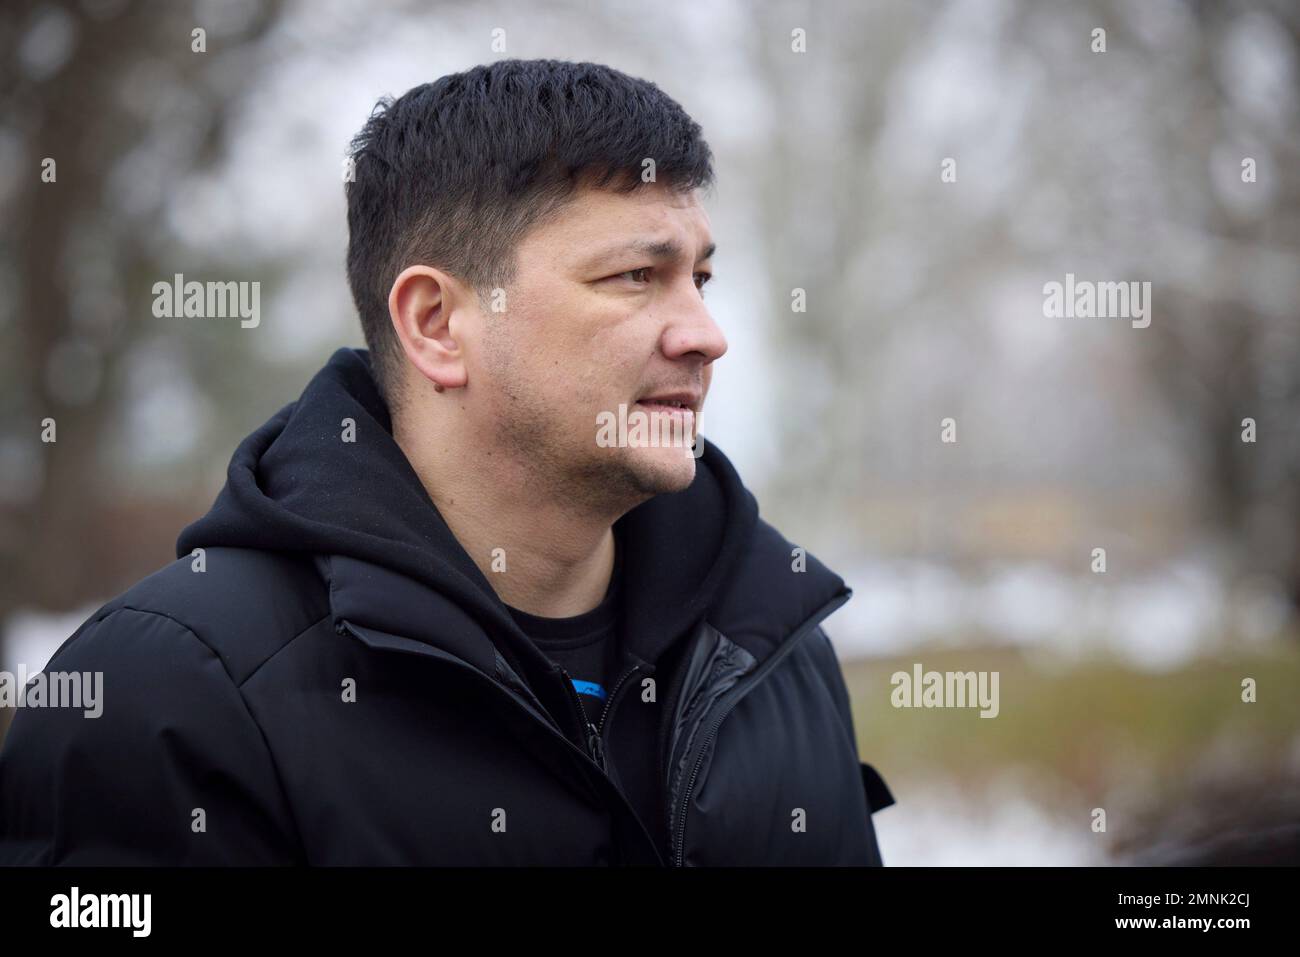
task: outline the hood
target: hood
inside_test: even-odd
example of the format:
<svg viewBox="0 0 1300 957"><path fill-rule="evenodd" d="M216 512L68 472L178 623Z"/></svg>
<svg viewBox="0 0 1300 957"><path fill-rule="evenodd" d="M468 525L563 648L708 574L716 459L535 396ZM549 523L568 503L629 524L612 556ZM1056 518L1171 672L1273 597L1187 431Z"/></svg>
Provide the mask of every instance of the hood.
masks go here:
<svg viewBox="0 0 1300 957"><path fill-rule="evenodd" d="M340 348L310 382L299 399L279 411L238 446L229 465L226 484L209 512L180 533L176 556L185 558L194 548L230 547L301 553L327 564L334 617L421 639L479 664L492 661L487 642L514 664L540 655L518 628L492 587L449 529L392 434L390 415L373 381L367 351ZM791 545L758 517L757 504L721 451L707 440L692 485L681 492L657 496L627 513L614 525L623 553L626 643L631 652L650 664L705 616L720 630L746 629L736 640L760 658L811 613L847 591L843 582L809 555L805 574L791 574ZM340 441L346 419L355 423L355 442Z"/></svg>

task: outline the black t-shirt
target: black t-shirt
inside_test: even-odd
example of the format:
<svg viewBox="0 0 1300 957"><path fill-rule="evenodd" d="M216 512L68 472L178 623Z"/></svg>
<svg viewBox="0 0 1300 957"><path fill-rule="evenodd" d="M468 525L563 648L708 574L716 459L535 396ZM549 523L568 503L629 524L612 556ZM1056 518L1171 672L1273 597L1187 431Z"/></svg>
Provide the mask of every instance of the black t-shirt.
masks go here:
<svg viewBox="0 0 1300 957"><path fill-rule="evenodd" d="M616 566L606 593L600 604L593 609L580 615L563 618L540 617L507 606L519 627L549 659L560 665L569 675L589 721L594 724L598 722L607 699L610 681L618 659L617 633L619 618L620 577L616 559Z"/></svg>
<svg viewBox="0 0 1300 957"><path fill-rule="evenodd" d="M590 723L598 725L614 683L631 666L621 642L623 580L623 547L616 527L616 557L610 584L600 604L589 612L566 618L540 617L506 606L523 632L551 659L567 671ZM660 797L656 780L656 750L657 708L644 703L638 688L630 687L622 693L615 722L619 730L617 747L611 743L606 758L610 772L656 841L663 842Z"/></svg>

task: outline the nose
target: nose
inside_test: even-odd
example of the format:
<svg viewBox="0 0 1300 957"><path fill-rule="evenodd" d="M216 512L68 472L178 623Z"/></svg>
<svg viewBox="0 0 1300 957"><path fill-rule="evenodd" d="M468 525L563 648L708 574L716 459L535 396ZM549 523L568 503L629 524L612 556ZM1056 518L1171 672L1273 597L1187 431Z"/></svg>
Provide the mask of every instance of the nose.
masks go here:
<svg viewBox="0 0 1300 957"><path fill-rule="evenodd" d="M672 302L664 304L672 317L665 327L661 339L661 347L666 359L677 359L695 353L703 357L703 364L709 364L726 353L728 346L724 334L707 309L692 279L685 284L685 290L675 295Z"/></svg>

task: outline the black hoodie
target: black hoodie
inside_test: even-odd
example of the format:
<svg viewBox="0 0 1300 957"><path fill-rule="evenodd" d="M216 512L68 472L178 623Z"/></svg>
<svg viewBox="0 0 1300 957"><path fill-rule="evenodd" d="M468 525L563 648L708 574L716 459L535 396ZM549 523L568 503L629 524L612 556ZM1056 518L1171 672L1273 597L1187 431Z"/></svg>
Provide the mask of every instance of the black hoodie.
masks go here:
<svg viewBox="0 0 1300 957"><path fill-rule="evenodd" d="M758 517L756 504L721 451L707 441L690 488L649 500L619 519L624 595L621 640L635 667L612 689L606 724L594 736L568 683L526 636L441 517L392 435L390 419L361 350L339 349L300 396L242 442L230 462L227 483L209 513L185 529L177 542L178 561L102 608L61 648L49 668L84 658L130 690L176 676L134 656L127 638L142 622L181 633L152 637L219 660L232 687L208 688L211 708L244 710L249 728L220 739L196 732L197 766L163 768L180 808L200 782L223 766L272 769L264 781L244 783L231 807L276 836L240 837L259 847L230 847L221 856L237 861L500 863L879 863L869 810L890 800L877 775L858 763L844 682L819 622L850 595L842 580L808 554L802 568L795 548ZM0 758L0 861L17 828L31 847L57 854L31 834L80 828L35 808L71 785L35 753L85 745L75 723L17 719ZM407 832L406 801L421 793L443 807L446 833L431 845ZM127 706L124 727L109 722L96 733L146 735L157 727ZM340 791L368 783L395 791L384 801L344 799ZM212 850L182 839L163 855L202 860ZM658 808L632 810L626 792L659 794ZM205 695L194 691L186 727L198 721ZM736 802L752 802L761 827L735 811Z"/></svg>
<svg viewBox="0 0 1300 957"><path fill-rule="evenodd" d="M294 404L288 406L243 441L231 459L227 483L209 512L182 532L177 543L178 558L198 547L222 546L350 557L397 571L453 600L511 653L529 658L535 650L514 625L505 605L451 532L392 435L390 415L373 382L366 350L339 349ZM706 611L748 546L759 515L756 504L725 457L707 442L694 483L682 493L660 496L629 512L619 523L626 549L628 590L627 647L643 659L652 663ZM356 442L344 443L340 438L348 421L354 424Z"/></svg>

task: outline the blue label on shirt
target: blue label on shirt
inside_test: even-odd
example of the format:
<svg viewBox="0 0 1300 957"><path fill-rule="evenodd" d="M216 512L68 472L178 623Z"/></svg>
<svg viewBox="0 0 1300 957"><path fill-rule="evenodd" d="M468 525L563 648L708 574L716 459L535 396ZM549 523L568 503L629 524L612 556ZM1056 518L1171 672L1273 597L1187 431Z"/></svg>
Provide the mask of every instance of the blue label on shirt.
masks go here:
<svg viewBox="0 0 1300 957"><path fill-rule="evenodd" d="M575 679L570 679L577 693L593 696L603 701L607 697L607 693L604 687L597 683Z"/></svg>

